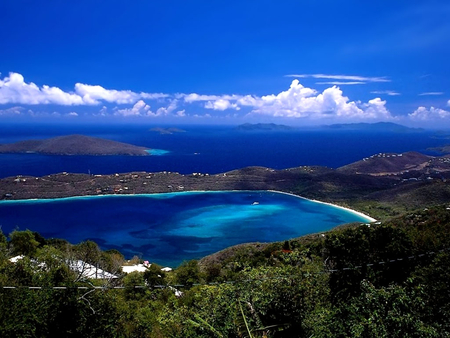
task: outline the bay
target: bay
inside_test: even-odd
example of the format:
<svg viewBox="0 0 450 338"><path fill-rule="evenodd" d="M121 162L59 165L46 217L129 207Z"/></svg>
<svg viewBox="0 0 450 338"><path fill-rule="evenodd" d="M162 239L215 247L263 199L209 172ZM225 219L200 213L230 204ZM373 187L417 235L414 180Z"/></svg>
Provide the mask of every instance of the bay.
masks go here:
<svg viewBox="0 0 450 338"><path fill-rule="evenodd" d="M63 238L74 244L87 240L93 240L99 244L102 249L117 249L130 259L134 255L162 265L175 267L185 260L197 259L236 244L251 242L269 242L286 240L308 234L328 230L338 225L351 222L367 222L368 218L340 208L285 194L267 191L250 191L228 192L189 192L143 195L122 195L79 197L45 200L0 201L0 224L3 232L7 234L15 229L36 231L47 238Z"/></svg>

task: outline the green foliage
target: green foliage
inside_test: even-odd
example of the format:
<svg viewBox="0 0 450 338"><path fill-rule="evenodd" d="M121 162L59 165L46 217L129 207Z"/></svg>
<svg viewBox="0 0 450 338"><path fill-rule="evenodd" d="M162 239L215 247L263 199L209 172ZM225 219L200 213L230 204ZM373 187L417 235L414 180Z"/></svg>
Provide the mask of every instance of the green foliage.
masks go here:
<svg viewBox="0 0 450 338"><path fill-rule="evenodd" d="M327 235L324 245L323 252L329 268L336 271L330 277L330 285L332 296L342 300L360 294L360 284L363 279L369 278L377 285L387 285L392 282L399 283L403 282L410 273L412 266L406 262L386 264L378 264L378 262L386 262L390 260L409 256L412 251L412 244L403 230L383 225L374 227L363 225L357 228L352 228L341 231L335 231ZM374 263L373 267L368 267L366 263ZM345 268L356 268L348 270L342 270Z"/></svg>
<svg viewBox="0 0 450 338"><path fill-rule="evenodd" d="M160 265L153 263L147 269L144 273L143 277L147 286L152 287L156 285L161 286L161 285L165 285L165 272L161 270L162 268Z"/></svg>
<svg viewBox="0 0 450 338"><path fill-rule="evenodd" d="M312 235L283 243L243 245L221 253L211 260L185 262L172 273L163 273L160 266L153 264L144 273L134 272L123 276L115 282L126 289L85 290L79 289L56 290L49 288L31 290L22 286L67 286L114 285L106 281L80 279L69 268L69 262L79 259L112 272L119 272L124 257L117 251L102 252L94 242L89 241L73 246L64 241L40 239L38 235L28 231L11 234L10 249L14 252L26 253L24 258L15 263L8 262L5 237L0 233L0 250L5 254L0 262L0 286L17 286L21 289L0 289L0 337L140 337L144 338L179 337L450 337L450 254L446 251L418 258L395 261L391 260L450 247L450 211L442 207L415 212L380 225L351 225L320 235ZM154 285L184 284L159 289ZM206 282L218 282L213 285L193 285ZM135 288L136 284L145 288Z"/></svg>
<svg viewBox="0 0 450 338"><path fill-rule="evenodd" d="M15 230L9 235L10 239L9 245L11 246L12 255L20 255L33 256L40 244L36 239L34 233L29 230L21 231Z"/></svg>
<svg viewBox="0 0 450 338"><path fill-rule="evenodd" d="M357 297L352 298L346 303L342 303L335 307L333 312L329 313L325 321L318 322L314 330L314 337L418 337L441 337L435 327L426 323L423 319L423 311L425 308L425 303L423 299L424 294L421 288L409 289L399 286L391 286L378 289L368 281L362 281L361 286L361 294ZM322 328L327 327L326 333Z"/></svg>
<svg viewBox="0 0 450 338"><path fill-rule="evenodd" d="M187 286L191 286L196 283L200 282L200 269L196 260L192 260L182 263L176 270L175 275L176 283L182 285Z"/></svg>

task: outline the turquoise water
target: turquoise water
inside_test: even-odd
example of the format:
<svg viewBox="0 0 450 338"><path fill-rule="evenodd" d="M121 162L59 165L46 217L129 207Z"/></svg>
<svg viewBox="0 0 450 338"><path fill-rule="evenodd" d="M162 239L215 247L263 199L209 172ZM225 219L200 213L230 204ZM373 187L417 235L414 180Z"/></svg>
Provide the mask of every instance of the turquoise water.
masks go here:
<svg viewBox="0 0 450 338"><path fill-rule="evenodd" d="M159 149L149 149L144 151L148 152L151 155L156 156L160 156L169 154L170 152L169 150Z"/></svg>
<svg viewBox="0 0 450 338"><path fill-rule="evenodd" d="M368 222L367 218L336 207L280 193L264 191L251 191L225 192L189 192L143 195L119 195L80 197L46 200L0 201L0 225L5 234L15 229L38 231L46 238L53 237L66 239L72 243L77 243L89 239L96 241L104 249L119 249L128 259L135 255L163 265L176 266L185 260L197 259L235 244L250 242L267 242L287 240L307 234L328 230L338 225L351 222Z"/></svg>

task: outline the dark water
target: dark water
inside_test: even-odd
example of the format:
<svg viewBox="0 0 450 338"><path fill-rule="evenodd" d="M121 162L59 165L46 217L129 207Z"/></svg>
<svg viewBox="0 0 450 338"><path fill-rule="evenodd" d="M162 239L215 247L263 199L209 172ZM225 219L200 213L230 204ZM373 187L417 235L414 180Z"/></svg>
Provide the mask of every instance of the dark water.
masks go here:
<svg viewBox="0 0 450 338"><path fill-rule="evenodd" d="M181 127L187 132L163 135L150 131L151 126L119 126L115 125L101 126L64 126L22 125L16 126L0 125L0 143L9 143L26 139L45 138L76 133L105 138L147 147L170 151L162 156L133 157L129 156L50 156L34 154L0 154L0 177L6 177L20 174L38 176L66 171L80 173L106 174L135 171L172 171L186 174L194 172L211 173L218 173L248 166L263 166L277 169L281 169L303 165L320 165L335 168L361 159L379 152L402 152L415 150L425 152L428 147L442 145L446 140L434 139L432 133L410 133L345 131L320 129L314 130L299 130L276 132L242 132L226 126Z"/></svg>
<svg viewBox="0 0 450 338"><path fill-rule="evenodd" d="M328 230L340 224L351 222L366 222L366 218L339 208L283 194L270 192L243 192L174 193L150 195L81 197L50 200L6 201L0 202L0 224L4 233L8 233L14 229L38 231L46 238L63 238L75 244L88 239L96 241L103 249L119 249L128 259L135 255L163 265L176 266L184 260L196 259L236 244L247 242L268 242L285 240L306 234Z"/></svg>

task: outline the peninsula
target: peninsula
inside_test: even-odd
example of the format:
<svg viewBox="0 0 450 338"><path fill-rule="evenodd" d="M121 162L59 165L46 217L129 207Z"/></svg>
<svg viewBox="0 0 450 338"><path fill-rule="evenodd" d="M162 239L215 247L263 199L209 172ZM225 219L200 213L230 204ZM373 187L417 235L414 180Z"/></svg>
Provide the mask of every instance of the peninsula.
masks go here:
<svg viewBox="0 0 450 338"><path fill-rule="evenodd" d="M9 144L0 144L0 153L35 153L53 155L122 155L145 156L150 155L147 148L110 140L82 135L68 135L41 140L27 140Z"/></svg>

